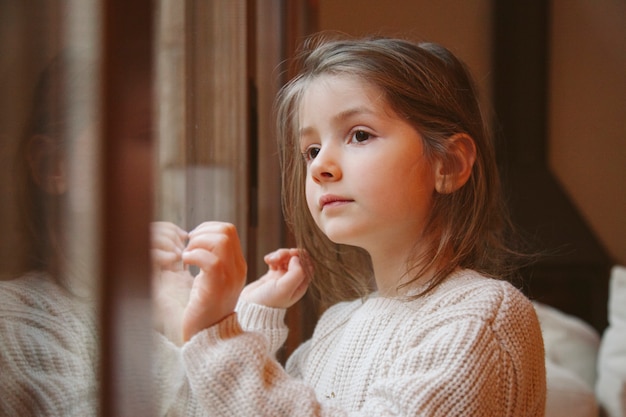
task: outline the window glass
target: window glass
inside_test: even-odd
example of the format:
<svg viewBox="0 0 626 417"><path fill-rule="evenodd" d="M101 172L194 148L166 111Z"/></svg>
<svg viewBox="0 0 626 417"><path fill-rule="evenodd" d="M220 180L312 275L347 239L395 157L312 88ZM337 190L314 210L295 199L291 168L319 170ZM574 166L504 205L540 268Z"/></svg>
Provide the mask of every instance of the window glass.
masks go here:
<svg viewBox="0 0 626 417"><path fill-rule="evenodd" d="M0 182L2 201L0 212L0 348L0 390L3 394L0 403L0 415L97 415L99 396L98 381L99 355L98 306L97 288L99 271L98 218L99 214L98 111L100 14L93 0L75 0L62 2L39 2L37 7L27 7L24 2L0 2L0 89L4 92L0 97Z"/></svg>

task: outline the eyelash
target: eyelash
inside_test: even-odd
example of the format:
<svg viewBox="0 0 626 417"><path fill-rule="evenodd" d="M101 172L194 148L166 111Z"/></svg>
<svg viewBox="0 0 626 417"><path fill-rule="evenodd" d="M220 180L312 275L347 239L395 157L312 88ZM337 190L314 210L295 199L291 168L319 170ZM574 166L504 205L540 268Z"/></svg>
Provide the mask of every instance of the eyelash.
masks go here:
<svg viewBox="0 0 626 417"><path fill-rule="evenodd" d="M371 138L373 135L366 131L361 129L357 129L352 132L350 136L352 142L352 139L355 139L357 143L361 143ZM362 140L360 140L356 139L356 136L360 133L365 134L366 136L366 138Z"/></svg>
<svg viewBox="0 0 626 417"><path fill-rule="evenodd" d="M309 162L313 160L317 154L315 156L311 156L311 151L317 151L318 154L320 149L320 147L318 146L312 145L305 149L305 151L301 153L303 157L306 162Z"/></svg>
<svg viewBox="0 0 626 417"><path fill-rule="evenodd" d="M372 134L362 129L358 129L352 131L349 136L350 138L350 143L362 143L372 138L373 136ZM320 146L316 145L311 145L302 152L302 155L305 161L310 162L316 157L320 150ZM361 140L357 139L357 135L363 134L367 137L361 139ZM310 153L314 151L316 152L313 157Z"/></svg>

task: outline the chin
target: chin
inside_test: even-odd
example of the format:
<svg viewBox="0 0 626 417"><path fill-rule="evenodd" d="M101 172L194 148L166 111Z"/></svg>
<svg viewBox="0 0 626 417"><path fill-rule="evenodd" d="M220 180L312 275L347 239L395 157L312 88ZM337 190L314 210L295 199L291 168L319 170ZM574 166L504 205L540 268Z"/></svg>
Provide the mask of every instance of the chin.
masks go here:
<svg viewBox="0 0 626 417"><path fill-rule="evenodd" d="M347 225L345 219L332 219L324 224L318 224L319 228L328 239L333 243L338 244L361 247L360 243L363 242L367 235L363 232L368 230L361 227L356 227L353 225Z"/></svg>
<svg viewBox="0 0 626 417"><path fill-rule="evenodd" d="M361 247L358 242L362 240L357 238L354 234L340 233L336 231L331 231L329 232L325 232L325 234L330 241L336 244Z"/></svg>

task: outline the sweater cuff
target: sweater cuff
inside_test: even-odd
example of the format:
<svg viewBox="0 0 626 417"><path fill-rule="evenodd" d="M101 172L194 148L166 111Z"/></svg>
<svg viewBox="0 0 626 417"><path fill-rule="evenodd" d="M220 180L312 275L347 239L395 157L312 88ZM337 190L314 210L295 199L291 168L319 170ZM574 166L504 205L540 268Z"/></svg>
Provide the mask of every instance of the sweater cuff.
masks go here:
<svg viewBox="0 0 626 417"><path fill-rule="evenodd" d="M240 299L235 309L242 327L247 331L259 331L280 329L284 327L284 320L286 313L286 309L268 307L263 305L247 302Z"/></svg>
<svg viewBox="0 0 626 417"><path fill-rule="evenodd" d="M238 358L242 355L238 354L241 349L250 350L249 342L259 346L256 349L266 350L265 341L262 336L244 332L239 323L238 318L236 313L232 313L221 321L213 326L197 333L186 343L182 346L182 355L188 375L191 368L193 373L200 369L214 367L210 364L229 362L224 358L232 354Z"/></svg>
<svg viewBox="0 0 626 417"><path fill-rule="evenodd" d="M244 333L237 319L237 313L232 313L218 323L209 328L199 332L183 345L182 350L183 355L189 357L202 357L202 353L211 346L219 345L220 343Z"/></svg>
<svg viewBox="0 0 626 417"><path fill-rule="evenodd" d="M239 323L238 318L236 313L232 313L215 325L206 330L207 341L212 344L217 343L223 340L227 340L237 336L244 332ZM199 335L200 335L205 332L200 332Z"/></svg>

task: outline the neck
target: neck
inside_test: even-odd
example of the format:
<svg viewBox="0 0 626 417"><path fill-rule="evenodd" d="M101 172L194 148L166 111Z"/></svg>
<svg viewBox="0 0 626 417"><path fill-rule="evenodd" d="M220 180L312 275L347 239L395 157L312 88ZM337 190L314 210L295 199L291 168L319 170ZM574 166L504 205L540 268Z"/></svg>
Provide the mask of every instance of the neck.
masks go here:
<svg viewBox="0 0 626 417"><path fill-rule="evenodd" d="M409 267L409 253L399 253L373 254L370 252L376 284L378 291L382 296L391 297L403 295L410 289L424 284L428 282L432 275L432 271L428 270L418 279L407 286L399 287L403 284L407 283L415 277L410 272L414 269Z"/></svg>

